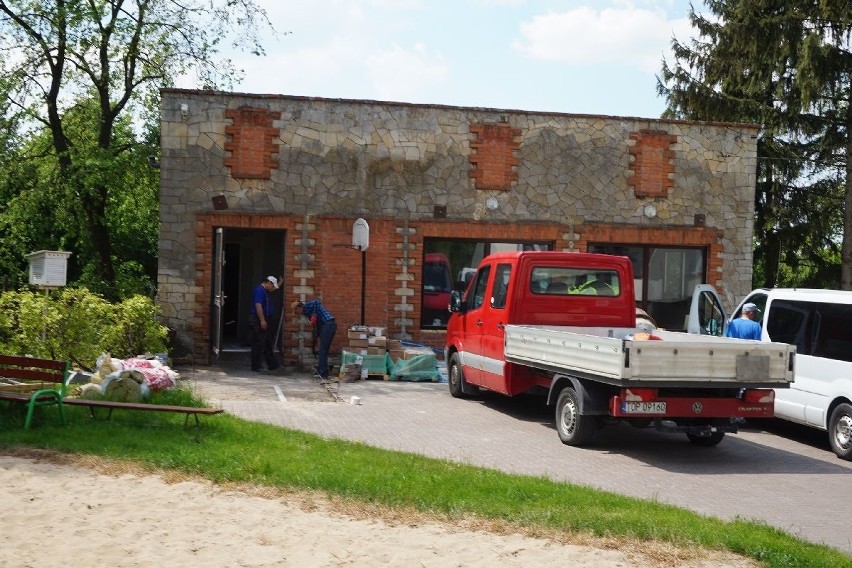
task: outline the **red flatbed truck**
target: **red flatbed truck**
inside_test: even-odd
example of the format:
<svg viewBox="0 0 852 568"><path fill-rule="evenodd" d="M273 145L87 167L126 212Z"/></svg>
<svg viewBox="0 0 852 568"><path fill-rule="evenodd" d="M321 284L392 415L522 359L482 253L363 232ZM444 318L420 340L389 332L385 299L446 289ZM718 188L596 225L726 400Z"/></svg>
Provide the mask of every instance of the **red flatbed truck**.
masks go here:
<svg viewBox="0 0 852 568"><path fill-rule="evenodd" d="M718 444L726 433L736 432L739 419L773 417L774 388L787 388L793 379L795 348L786 344L732 339L637 328L633 273L629 258L599 254L529 251L492 254L481 262L464 295L454 291L450 300L445 354L448 365L450 394L455 397L473 396L483 389L511 396L529 392L545 393L547 404L555 407L556 428L562 443L579 446L588 443L601 426L615 420L626 420L636 426L685 433L693 443L706 446Z"/></svg>

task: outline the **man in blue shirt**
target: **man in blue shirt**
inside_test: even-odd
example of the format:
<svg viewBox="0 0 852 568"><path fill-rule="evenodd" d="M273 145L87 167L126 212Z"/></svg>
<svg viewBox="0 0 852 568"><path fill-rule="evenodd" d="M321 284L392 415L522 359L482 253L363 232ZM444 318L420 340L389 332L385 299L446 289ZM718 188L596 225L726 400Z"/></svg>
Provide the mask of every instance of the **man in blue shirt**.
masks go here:
<svg viewBox="0 0 852 568"><path fill-rule="evenodd" d="M259 284L253 290L249 325L252 332L251 353L251 370L255 372L264 372L260 359L264 358L270 372L280 367L274 355L273 339L276 328L276 311L269 294L278 288L278 280L273 276L268 276Z"/></svg>
<svg viewBox="0 0 852 568"><path fill-rule="evenodd" d="M328 357L329 349L337 329L336 321L333 315L322 305L320 300L311 300L306 302L294 301L291 305L295 316L303 315L313 322L314 320L317 327L316 333L317 333L319 344L316 372L321 380L327 380L329 371L328 366Z"/></svg>
<svg viewBox="0 0 852 568"><path fill-rule="evenodd" d="M747 303L743 306L741 317L731 321L727 327L726 336L734 338L761 340L761 325L754 320L759 310L754 303Z"/></svg>

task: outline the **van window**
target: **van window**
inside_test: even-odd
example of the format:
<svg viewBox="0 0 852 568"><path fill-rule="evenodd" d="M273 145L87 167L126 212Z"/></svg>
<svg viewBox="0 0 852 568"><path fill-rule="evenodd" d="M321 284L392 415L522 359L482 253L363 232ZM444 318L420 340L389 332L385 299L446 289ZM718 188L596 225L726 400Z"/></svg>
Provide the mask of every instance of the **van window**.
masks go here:
<svg viewBox="0 0 852 568"><path fill-rule="evenodd" d="M852 362L852 327L848 324L852 319L852 305L814 302L809 303L799 302L797 307L808 306L808 317L812 320L809 346L807 354L842 361Z"/></svg>
<svg viewBox="0 0 852 568"><path fill-rule="evenodd" d="M477 272L475 285L473 289L473 295L470 304L470 309L475 309L481 307L484 302L486 289L490 274L491 266L486 266Z"/></svg>
<svg viewBox="0 0 852 568"><path fill-rule="evenodd" d="M788 343L796 345L798 354L822 357L843 361L852 362L852 326L847 325L852 319L852 305L821 302L809 302L789 300L776 300L771 304L767 325L767 332L771 340Z"/></svg>
<svg viewBox="0 0 852 568"><path fill-rule="evenodd" d="M511 269L511 264L499 264L497 267L492 293L491 304L492 308L499 309L505 308L509 284Z"/></svg>
<svg viewBox="0 0 852 568"><path fill-rule="evenodd" d="M806 302L785 300L774 300L770 306L768 317L765 323L767 333L772 341L796 345L798 354L811 355L811 338L812 334L810 330L814 312L813 308L815 304Z"/></svg>

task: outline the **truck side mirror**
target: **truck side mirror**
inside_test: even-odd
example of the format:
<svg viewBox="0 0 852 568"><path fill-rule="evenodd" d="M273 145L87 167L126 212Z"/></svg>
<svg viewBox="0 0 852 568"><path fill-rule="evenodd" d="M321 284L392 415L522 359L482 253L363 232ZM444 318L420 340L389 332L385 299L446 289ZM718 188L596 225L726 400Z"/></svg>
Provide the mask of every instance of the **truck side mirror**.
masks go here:
<svg viewBox="0 0 852 568"><path fill-rule="evenodd" d="M466 311L466 307L462 299L461 292L457 290L451 291L448 308L449 312L454 313L463 313Z"/></svg>

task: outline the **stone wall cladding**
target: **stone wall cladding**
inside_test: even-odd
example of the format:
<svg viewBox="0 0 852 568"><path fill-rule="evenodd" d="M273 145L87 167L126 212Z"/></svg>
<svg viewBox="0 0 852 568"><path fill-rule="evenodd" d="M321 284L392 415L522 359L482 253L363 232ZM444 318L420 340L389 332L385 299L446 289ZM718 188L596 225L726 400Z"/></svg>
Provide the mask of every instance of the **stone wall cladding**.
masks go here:
<svg viewBox="0 0 852 568"><path fill-rule="evenodd" d="M285 265L313 272L312 282L303 284L328 296L334 267L352 260L340 246L351 240L351 224L358 216L367 219L371 226L370 275L386 272L370 297L371 307L400 333L423 342L430 337L419 330L419 295L402 291L418 290L424 237L521 239L530 234L550 239L558 250L584 250L587 242L616 242L629 236L632 242L705 246L709 250L708 274L730 306L750 290L756 153L756 126L380 102L164 89L161 102L160 299L169 324L199 351L204 350L210 279L208 230L218 222L257 227L266 223L290 230ZM226 147L229 116L240 109L255 109L278 118L271 124L278 133L277 168L270 168L269 179L233 177L229 166L234 156ZM471 176L475 125L501 124L515 132L512 168L517 177L508 189L480 190ZM666 194L638 195L634 188L633 134L651 131L669 142L667 162L672 169ZM307 265L297 265L296 225L307 218L317 227L310 232L312 256ZM224 195L229 209L214 224L211 197ZM358 293L348 282L343 310L360 305ZM654 203L658 215L649 219L642 213L646 204ZM446 208L446 219L433 219L436 205ZM705 227L696 227L696 216L703 215ZM485 207L490 197L497 208ZM188 105L185 118L179 109Z"/></svg>

